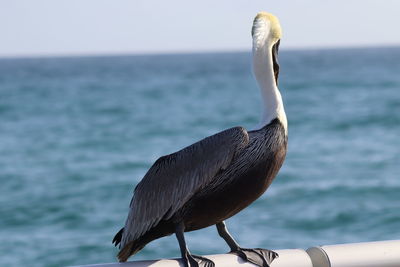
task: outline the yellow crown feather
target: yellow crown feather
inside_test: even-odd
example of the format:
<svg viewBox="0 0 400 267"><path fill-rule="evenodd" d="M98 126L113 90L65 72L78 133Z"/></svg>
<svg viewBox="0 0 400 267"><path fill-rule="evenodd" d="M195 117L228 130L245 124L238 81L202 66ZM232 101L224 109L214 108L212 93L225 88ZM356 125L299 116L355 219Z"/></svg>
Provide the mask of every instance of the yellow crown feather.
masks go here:
<svg viewBox="0 0 400 267"><path fill-rule="evenodd" d="M260 21L258 20L263 20L268 21L270 26L270 30L269 34L271 38L271 39L276 40L280 39L282 34L282 33L279 21L277 17L270 13L265 12L261 12L256 15L256 16L253 23L252 34L253 35L254 35L256 22Z"/></svg>

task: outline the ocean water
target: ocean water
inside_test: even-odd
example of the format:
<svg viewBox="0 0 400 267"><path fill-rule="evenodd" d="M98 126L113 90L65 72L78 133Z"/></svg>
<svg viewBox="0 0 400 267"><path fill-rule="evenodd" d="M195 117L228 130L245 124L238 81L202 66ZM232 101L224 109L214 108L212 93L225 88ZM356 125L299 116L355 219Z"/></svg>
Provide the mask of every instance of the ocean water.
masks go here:
<svg viewBox="0 0 400 267"><path fill-rule="evenodd" d="M117 251L111 243L114 234L123 226L134 187L157 158L175 151L204 137L229 127L240 125L250 129L258 122L260 107L259 91L251 72L251 56L247 53L227 53L223 54L205 54L19 59L0 59L0 266L57 266L114 262ZM228 228L243 247L289 248L305 248L316 245L394 239L400 239L400 48L354 49L301 51L280 51L281 68L280 83L289 123L289 148L287 158L277 178L267 192L248 208L227 221ZM213 227L187 234L188 244L193 252L203 254L223 253L228 249ZM132 259L151 259L180 256L175 236L154 241Z"/></svg>

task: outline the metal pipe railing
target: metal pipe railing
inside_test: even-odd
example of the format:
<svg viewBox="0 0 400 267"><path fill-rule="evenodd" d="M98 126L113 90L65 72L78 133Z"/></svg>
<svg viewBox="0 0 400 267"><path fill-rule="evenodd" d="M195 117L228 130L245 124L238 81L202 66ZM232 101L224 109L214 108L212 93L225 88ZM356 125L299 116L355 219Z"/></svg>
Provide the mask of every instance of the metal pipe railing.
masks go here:
<svg viewBox="0 0 400 267"><path fill-rule="evenodd" d="M319 247L315 247L307 249L307 252L312 260L314 267L318 266L319 267L400 267L400 240L394 240L390 241L384 241L334 245L328 245Z"/></svg>
<svg viewBox="0 0 400 267"><path fill-rule="evenodd" d="M312 247L306 250L298 249L293 249L275 250L280 256L272 262L271 267L400 267L400 240L393 240L391 241L383 241L323 246L319 247ZM161 260L135 261L124 263L112 263L104 264L86 265L83 267L177 267L181 267L180 259L163 259ZM216 267L233 267L237 266L244 267L254 267L254 265L244 261L235 255L231 254L220 254L205 256L214 261Z"/></svg>

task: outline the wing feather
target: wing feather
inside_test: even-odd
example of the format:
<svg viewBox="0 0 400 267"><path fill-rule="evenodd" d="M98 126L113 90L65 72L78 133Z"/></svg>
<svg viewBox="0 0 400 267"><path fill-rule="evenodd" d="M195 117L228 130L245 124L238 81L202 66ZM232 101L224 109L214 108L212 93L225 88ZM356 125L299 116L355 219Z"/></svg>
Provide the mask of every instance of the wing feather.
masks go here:
<svg viewBox="0 0 400 267"><path fill-rule="evenodd" d="M242 127L234 127L208 137L181 150L172 154L161 157L155 162L135 189L133 197L130 204L130 209L123 233L121 245L123 247L130 241L135 240L141 236L163 219L169 219L199 190L211 182L217 173L222 169L226 169L231 162L235 154L247 145L249 139L247 131Z"/></svg>

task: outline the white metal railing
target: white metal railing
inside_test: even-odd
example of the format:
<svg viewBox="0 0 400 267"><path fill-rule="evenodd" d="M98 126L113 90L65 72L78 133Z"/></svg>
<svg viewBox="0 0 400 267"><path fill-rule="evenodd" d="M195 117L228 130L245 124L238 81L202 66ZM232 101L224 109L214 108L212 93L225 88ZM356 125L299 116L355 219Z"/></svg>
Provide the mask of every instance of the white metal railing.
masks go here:
<svg viewBox="0 0 400 267"><path fill-rule="evenodd" d="M400 240L393 240L391 241L385 241L358 243L349 244L331 245L316 247L312 247L306 250L298 249L293 249L275 250L280 256L272 262L271 267L400 267ZM140 261L121 263L111 263L105 264L85 265L85 267L178 267L183 266L179 259L161 259L163 260ZM229 254L208 255L207 257L214 261L216 267L233 267L237 266L244 267L254 267L254 265L244 261L235 255Z"/></svg>

